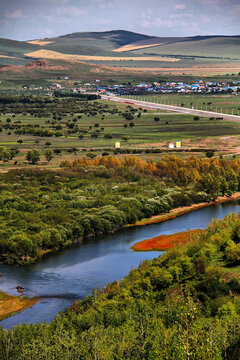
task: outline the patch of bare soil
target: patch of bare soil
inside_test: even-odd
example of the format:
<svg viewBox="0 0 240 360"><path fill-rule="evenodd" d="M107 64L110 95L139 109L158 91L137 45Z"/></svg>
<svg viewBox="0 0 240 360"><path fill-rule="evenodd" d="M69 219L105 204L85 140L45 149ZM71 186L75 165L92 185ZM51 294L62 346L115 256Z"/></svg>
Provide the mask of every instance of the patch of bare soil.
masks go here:
<svg viewBox="0 0 240 360"><path fill-rule="evenodd" d="M49 44L54 43L54 41L50 41L38 40L34 40L32 41L28 41L29 44L31 44L43 46Z"/></svg>

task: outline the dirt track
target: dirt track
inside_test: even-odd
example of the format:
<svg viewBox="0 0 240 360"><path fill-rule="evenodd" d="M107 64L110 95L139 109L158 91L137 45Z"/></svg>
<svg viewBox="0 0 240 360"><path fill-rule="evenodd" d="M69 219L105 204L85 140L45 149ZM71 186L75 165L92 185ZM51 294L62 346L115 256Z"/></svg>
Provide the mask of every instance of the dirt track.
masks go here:
<svg viewBox="0 0 240 360"><path fill-rule="evenodd" d="M235 122L240 122L240 116L225 114L216 112L193 109L175 106L171 105L159 104L143 101L133 100L134 99L120 98L115 96L111 96L101 95L101 98L105 100L109 100L118 102L122 103L126 103L139 106L144 107L151 109L165 110L169 111L178 112L176 113L190 114L195 116L210 117L222 117L223 119Z"/></svg>

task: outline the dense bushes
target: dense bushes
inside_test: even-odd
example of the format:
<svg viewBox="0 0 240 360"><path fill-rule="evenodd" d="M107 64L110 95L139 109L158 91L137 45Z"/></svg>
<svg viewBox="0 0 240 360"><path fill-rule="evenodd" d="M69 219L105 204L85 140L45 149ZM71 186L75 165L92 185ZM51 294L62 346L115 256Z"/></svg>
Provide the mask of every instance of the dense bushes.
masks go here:
<svg viewBox="0 0 240 360"><path fill-rule="evenodd" d="M137 220L159 214L180 206L187 206L197 202L209 201L221 194L230 194L238 190L239 186L238 170L239 166L239 161L189 159L184 161L173 156L166 156L155 164L150 160L145 162L138 158L128 157L122 159L109 156L100 158L96 157L93 159L81 158L71 162L65 162L61 165L67 169L57 172L34 170L13 170L6 174L1 174L0 197L0 253L3 261L24 263L40 256L43 251L50 249L59 249L90 236L96 236L114 231L128 223L134 224ZM237 262L240 253L238 246L228 243L228 259L234 257ZM235 230L235 239L239 236L240 231ZM29 161L35 161L29 157ZM17 234L17 238L12 237Z"/></svg>

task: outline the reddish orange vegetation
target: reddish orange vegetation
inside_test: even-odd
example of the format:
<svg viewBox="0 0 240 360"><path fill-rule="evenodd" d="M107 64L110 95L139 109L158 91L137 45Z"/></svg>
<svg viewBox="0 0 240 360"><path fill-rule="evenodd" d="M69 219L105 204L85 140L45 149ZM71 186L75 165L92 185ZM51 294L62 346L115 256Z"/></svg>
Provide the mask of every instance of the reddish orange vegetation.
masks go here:
<svg viewBox="0 0 240 360"><path fill-rule="evenodd" d="M161 235L157 237L155 237L151 239L144 240L133 245L132 249L136 251L163 251L168 250L178 245L183 245L195 239L195 236L203 232L205 230L197 229L196 230L192 230L178 233L169 235Z"/></svg>
<svg viewBox="0 0 240 360"><path fill-rule="evenodd" d="M12 296L0 291L0 320L2 320L16 313L29 307L31 307L39 300L36 298L29 299L27 298L22 298L19 296Z"/></svg>

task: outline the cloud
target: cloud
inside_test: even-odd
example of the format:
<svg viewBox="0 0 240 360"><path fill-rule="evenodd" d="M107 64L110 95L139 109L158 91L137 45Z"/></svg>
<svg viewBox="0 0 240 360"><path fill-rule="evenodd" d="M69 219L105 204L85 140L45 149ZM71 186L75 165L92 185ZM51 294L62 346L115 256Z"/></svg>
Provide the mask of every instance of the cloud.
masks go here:
<svg viewBox="0 0 240 360"><path fill-rule="evenodd" d="M176 14L171 14L169 17L169 19L182 19L183 15L182 13L178 13ZM184 18L192 18L193 16L194 15L190 12L188 13L184 13Z"/></svg>
<svg viewBox="0 0 240 360"><path fill-rule="evenodd" d="M205 5L221 6L229 4L229 1L231 4L232 0L201 0L201 2Z"/></svg>
<svg viewBox="0 0 240 360"><path fill-rule="evenodd" d="M96 20L95 23L97 25L109 26L113 24L112 23L110 20L104 18L100 18Z"/></svg>
<svg viewBox="0 0 240 360"><path fill-rule="evenodd" d="M55 5L68 4L70 0L41 0L41 3L46 3L51 6L51 5ZM31 2L39 3L39 0L31 0Z"/></svg>
<svg viewBox="0 0 240 360"><path fill-rule="evenodd" d="M142 19L141 24L140 22L141 27L148 30L149 29L156 31L159 31L159 29L163 29L161 31L161 35L168 36L173 35L171 34L176 34L179 28L181 28L182 35L186 34L190 34L193 31L198 33L200 32L199 25L199 24L194 21L190 21L189 19L177 18L168 18L168 19L157 17L158 18L146 19L147 20Z"/></svg>
<svg viewBox="0 0 240 360"><path fill-rule="evenodd" d="M9 12L7 9L5 13L5 18L10 19L19 19L24 17L23 12L22 14L22 10L18 9L14 10L13 12Z"/></svg>
<svg viewBox="0 0 240 360"><path fill-rule="evenodd" d="M181 3L177 4L176 4L174 8L176 10L183 10L187 7L186 6L185 4L179 4Z"/></svg>
<svg viewBox="0 0 240 360"><path fill-rule="evenodd" d="M50 1L52 3L61 4L65 4L69 2L69 0L48 0L48 3Z"/></svg>
<svg viewBox="0 0 240 360"><path fill-rule="evenodd" d="M50 15L44 15L41 17L49 23L57 25L55 24L71 24L72 22L72 21L71 17L67 16L66 17L58 16L58 17Z"/></svg>
<svg viewBox="0 0 240 360"><path fill-rule="evenodd" d="M76 6L62 6L56 9L56 13L59 15L77 16L85 15L86 14L86 10L80 8Z"/></svg>
<svg viewBox="0 0 240 360"><path fill-rule="evenodd" d="M92 0L93 4L96 4L97 7L102 10L109 9L113 9L115 8L115 4L113 0Z"/></svg>

